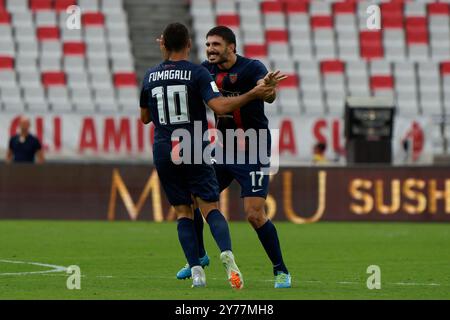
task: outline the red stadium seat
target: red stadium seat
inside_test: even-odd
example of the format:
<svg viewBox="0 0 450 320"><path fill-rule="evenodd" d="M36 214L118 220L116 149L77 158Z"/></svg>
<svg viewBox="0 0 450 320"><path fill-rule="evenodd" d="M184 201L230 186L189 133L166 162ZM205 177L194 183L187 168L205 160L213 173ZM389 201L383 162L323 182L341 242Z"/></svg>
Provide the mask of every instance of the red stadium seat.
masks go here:
<svg viewBox="0 0 450 320"><path fill-rule="evenodd" d="M216 21L217 25L221 25L231 27L239 27L240 23L239 15L219 15L216 17Z"/></svg>
<svg viewBox="0 0 450 320"><path fill-rule="evenodd" d="M55 4L54 6L55 10L59 12L60 11L66 11L67 8L72 5L76 5L76 0L55 0Z"/></svg>
<svg viewBox="0 0 450 320"><path fill-rule="evenodd" d="M321 71L323 73L344 73L345 71L345 63L340 60L325 60L320 63Z"/></svg>
<svg viewBox="0 0 450 320"><path fill-rule="evenodd" d="M428 44L428 25L426 17L408 17L406 20L406 40L408 44Z"/></svg>
<svg viewBox="0 0 450 320"><path fill-rule="evenodd" d="M313 28L333 28L333 17L331 16L313 16L310 21L312 29Z"/></svg>
<svg viewBox="0 0 450 320"><path fill-rule="evenodd" d="M84 56L86 52L86 46L84 43L80 42L66 42L65 44L64 42L63 49L64 55L80 55Z"/></svg>
<svg viewBox="0 0 450 320"><path fill-rule="evenodd" d="M0 56L0 69L14 69L14 58L10 57L4 57Z"/></svg>
<svg viewBox="0 0 450 320"><path fill-rule="evenodd" d="M5 11L1 11L0 9L0 24L11 24L11 18L9 13Z"/></svg>
<svg viewBox="0 0 450 320"><path fill-rule="evenodd" d="M388 75L389 76L384 75L380 76L381 75L374 75L370 77L370 85L372 90L383 89L393 89L394 87L394 80L392 76Z"/></svg>
<svg viewBox="0 0 450 320"><path fill-rule="evenodd" d="M392 2L387 2L381 3L380 7L383 18L384 16L389 17L403 16L403 2L398 2L390 1Z"/></svg>
<svg viewBox="0 0 450 320"><path fill-rule="evenodd" d="M287 14L308 13L308 4L305 0L305 2L301 2L293 1L291 2L286 3L286 10Z"/></svg>
<svg viewBox="0 0 450 320"><path fill-rule="evenodd" d="M246 46L245 44L244 50L245 56L252 57L267 57L267 48L265 45L259 44L247 44Z"/></svg>
<svg viewBox="0 0 450 320"><path fill-rule="evenodd" d="M382 46L376 45L364 45L362 46L361 47L361 51L360 53L361 57L367 59L367 60L376 59L382 58L384 55L384 51Z"/></svg>
<svg viewBox="0 0 450 320"><path fill-rule="evenodd" d="M60 36L60 31L58 27L39 27L37 30L37 37L40 41L53 40L59 40Z"/></svg>
<svg viewBox="0 0 450 320"><path fill-rule="evenodd" d="M397 17L382 17L381 22L382 29L383 28L395 29L399 29L403 28L404 24L404 21L403 16L399 16Z"/></svg>
<svg viewBox="0 0 450 320"><path fill-rule="evenodd" d="M343 14L355 14L356 7L355 2L351 2L348 1L344 2L335 2L333 5L333 13L334 15Z"/></svg>
<svg viewBox="0 0 450 320"><path fill-rule="evenodd" d="M401 18L383 18L382 21L382 27L385 28L398 29L403 28L403 19Z"/></svg>
<svg viewBox="0 0 450 320"><path fill-rule="evenodd" d="M279 87L282 88L295 88L299 87L299 83L300 81L297 75L295 74L287 74L288 78L279 83Z"/></svg>
<svg viewBox="0 0 450 320"><path fill-rule="evenodd" d="M42 82L44 86L44 87L59 86L65 86L66 84L66 77L64 72L46 72L42 74Z"/></svg>
<svg viewBox="0 0 450 320"><path fill-rule="evenodd" d="M30 8L32 11L47 10L53 10L53 5L52 7L53 1L51 0L30 0Z"/></svg>
<svg viewBox="0 0 450 320"><path fill-rule="evenodd" d="M407 32L407 38L406 40L408 44L428 44L428 33L425 29L425 31L415 31Z"/></svg>
<svg viewBox="0 0 450 320"><path fill-rule="evenodd" d="M449 4L445 3L429 3L427 7L428 9L428 14L431 15L449 15L450 13Z"/></svg>
<svg viewBox="0 0 450 320"><path fill-rule="evenodd" d="M360 34L360 39L361 43L380 43L381 45L382 39L382 35L380 31L361 31Z"/></svg>
<svg viewBox="0 0 450 320"><path fill-rule="evenodd" d="M360 31L360 41L361 57L367 59L372 59L381 58L384 56L384 52L382 44L382 35L380 31Z"/></svg>
<svg viewBox="0 0 450 320"><path fill-rule="evenodd" d="M286 30L267 30L266 33L266 41L267 43L280 42L284 42L282 43L288 42L289 38L288 33Z"/></svg>
<svg viewBox="0 0 450 320"><path fill-rule="evenodd" d="M450 75L450 61L443 61L445 62L441 62L440 71L443 77L445 75Z"/></svg>
<svg viewBox="0 0 450 320"><path fill-rule="evenodd" d="M382 26L385 28L402 28L403 26L403 4L401 3L390 2L388 3L382 3L380 7L381 8L382 22Z"/></svg>
<svg viewBox="0 0 450 320"><path fill-rule="evenodd" d="M118 73L114 74L114 85L117 87L126 87L133 86L133 87L137 86L137 78L135 73Z"/></svg>
<svg viewBox="0 0 450 320"><path fill-rule="evenodd" d="M261 3L261 10L263 14L272 13L282 13L283 11L283 7L281 2L266 1Z"/></svg>
<svg viewBox="0 0 450 320"><path fill-rule="evenodd" d="M89 13L84 13L82 16L82 21L83 25L104 25L105 21L104 16L102 13L98 12L93 12Z"/></svg>
<svg viewBox="0 0 450 320"><path fill-rule="evenodd" d="M428 25L427 18L425 17L410 17L406 18L406 30L409 31L427 31Z"/></svg>

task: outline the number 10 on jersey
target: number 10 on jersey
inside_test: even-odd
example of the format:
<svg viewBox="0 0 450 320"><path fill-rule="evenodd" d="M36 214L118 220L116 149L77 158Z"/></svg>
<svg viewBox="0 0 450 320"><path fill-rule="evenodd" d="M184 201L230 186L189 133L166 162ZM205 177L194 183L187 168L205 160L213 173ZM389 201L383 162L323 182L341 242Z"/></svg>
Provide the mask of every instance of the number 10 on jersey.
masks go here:
<svg viewBox="0 0 450 320"><path fill-rule="evenodd" d="M190 123L189 117L187 88L186 85L172 85L165 88L161 86L153 88L151 92L152 93L152 97L157 99L158 116L160 124L164 125L173 124ZM167 122L166 111L168 106L167 112L169 116L169 122ZM165 96L167 96L167 106L165 101Z"/></svg>

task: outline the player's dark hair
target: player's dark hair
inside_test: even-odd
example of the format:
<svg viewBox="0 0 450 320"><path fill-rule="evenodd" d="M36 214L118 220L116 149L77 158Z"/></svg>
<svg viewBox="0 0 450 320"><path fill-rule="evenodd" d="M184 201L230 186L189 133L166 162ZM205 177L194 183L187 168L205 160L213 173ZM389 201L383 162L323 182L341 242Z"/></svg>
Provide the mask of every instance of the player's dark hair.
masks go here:
<svg viewBox="0 0 450 320"><path fill-rule="evenodd" d="M233 31L229 28L225 26L217 26L213 28L207 33L206 38L210 36L218 36L222 38L229 44L234 44L236 48L236 37ZM234 53L237 53L235 48Z"/></svg>
<svg viewBox="0 0 450 320"><path fill-rule="evenodd" d="M170 23L165 29L163 33L164 43L165 46L168 51L177 52L181 51L187 47L189 42L189 32L186 26L180 23Z"/></svg>

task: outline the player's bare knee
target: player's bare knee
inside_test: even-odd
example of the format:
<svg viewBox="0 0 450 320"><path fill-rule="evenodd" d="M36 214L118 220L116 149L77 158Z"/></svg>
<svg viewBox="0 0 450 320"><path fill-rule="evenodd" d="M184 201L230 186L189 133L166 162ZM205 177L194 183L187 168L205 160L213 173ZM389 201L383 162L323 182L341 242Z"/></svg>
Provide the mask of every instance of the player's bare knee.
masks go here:
<svg viewBox="0 0 450 320"><path fill-rule="evenodd" d="M214 210L218 210L219 208L219 206L217 202L206 202L201 201L199 204L200 211L201 211L205 219L206 219L209 213Z"/></svg>
<svg viewBox="0 0 450 320"><path fill-rule="evenodd" d="M246 213L247 219L254 229L261 227L267 220L267 218L265 214L264 207L256 207L250 206L246 208Z"/></svg>
<svg viewBox="0 0 450 320"><path fill-rule="evenodd" d="M175 211L177 219L186 218L192 219L193 217L192 207L185 205L180 205L178 206L174 206Z"/></svg>

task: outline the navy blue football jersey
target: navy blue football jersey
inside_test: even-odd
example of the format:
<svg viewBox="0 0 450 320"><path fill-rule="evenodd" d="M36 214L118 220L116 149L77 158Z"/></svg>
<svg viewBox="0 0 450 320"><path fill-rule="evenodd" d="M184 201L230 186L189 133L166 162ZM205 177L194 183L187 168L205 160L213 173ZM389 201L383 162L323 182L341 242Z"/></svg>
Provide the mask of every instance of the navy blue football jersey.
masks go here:
<svg viewBox="0 0 450 320"><path fill-rule="evenodd" d="M168 61L168 60L148 70L143 81L141 93L140 106L149 108L152 120L155 126L154 154L154 158L161 159L167 159L170 155L172 147L172 133L177 129L183 128L187 130L191 133L191 137L194 137L194 121L200 121L202 125L202 132L205 132L208 128L205 104L210 100L221 95L212 77L204 67L192 63L188 61Z"/></svg>
<svg viewBox="0 0 450 320"><path fill-rule="evenodd" d="M207 61L201 63L209 72L214 79L221 92L225 96L235 96L244 94L252 89L257 85L257 81L264 78L268 71L264 64L257 60L250 59L237 55L237 62L228 70L220 70L216 64L211 64ZM268 129L268 120L264 113L264 100L253 100L248 104L228 115L224 119L233 117L233 121L226 124L223 128L240 128L245 130L250 128L257 129ZM222 128L221 124L222 118L219 118L217 125L218 129Z"/></svg>
<svg viewBox="0 0 450 320"><path fill-rule="evenodd" d="M219 69L216 64L211 64L206 60L202 64L209 72L214 79L221 92L224 96L235 96L244 94L253 89L259 80L264 78L268 71L262 62L237 55L237 59L234 65L230 69L226 70ZM264 136L267 141L268 150L266 154L270 155L271 141L271 137L268 125L268 120L264 112L264 101L260 99L251 101L251 102L229 114L224 116L216 116L216 128L222 132L222 142L225 147L226 143L226 129L254 129L256 130L263 129L267 130L267 136ZM245 151L249 151L248 141L245 141ZM238 142L235 148L241 143Z"/></svg>

